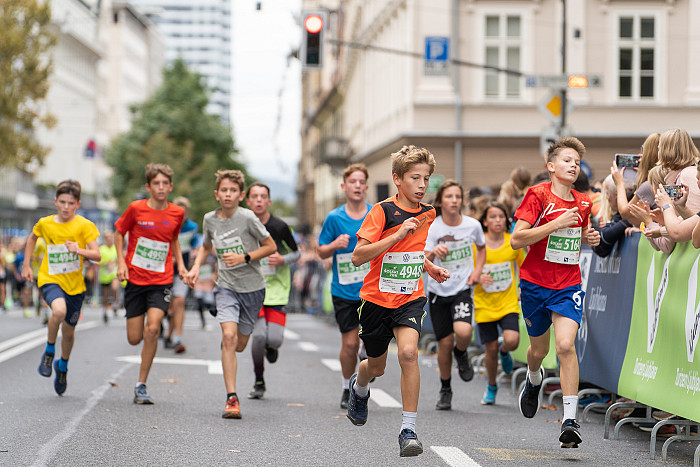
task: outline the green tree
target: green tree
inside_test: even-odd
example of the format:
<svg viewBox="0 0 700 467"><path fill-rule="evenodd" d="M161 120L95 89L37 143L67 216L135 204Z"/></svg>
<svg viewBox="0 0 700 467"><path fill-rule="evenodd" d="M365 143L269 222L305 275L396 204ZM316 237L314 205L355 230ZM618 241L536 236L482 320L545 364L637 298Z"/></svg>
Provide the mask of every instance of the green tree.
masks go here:
<svg viewBox="0 0 700 467"><path fill-rule="evenodd" d="M12 166L25 170L30 166L43 163L49 148L42 146L34 137L35 129L39 126L50 128L55 124L55 118L42 107L42 102L45 98L49 88L49 79L52 69L51 50L55 43L55 37L50 31L49 26L51 15L50 2L35 0L1 0L0 5L0 166Z"/></svg>
<svg viewBox="0 0 700 467"><path fill-rule="evenodd" d="M217 204L213 195L215 178L214 174L219 169L238 169L246 173L245 166L234 158L237 153L230 128L223 125L218 117L204 112L208 102L208 90L202 83L201 75L189 71L182 60L177 60L164 70L162 84L147 101L132 107L133 118L131 130L117 137L106 151L106 161L114 170L111 182L112 193L118 201L121 210L125 209L137 194L145 192L144 168L149 162L169 164L174 170L174 188L171 199L179 195L187 197L192 205L190 217L199 223L204 213L215 208Z"/></svg>

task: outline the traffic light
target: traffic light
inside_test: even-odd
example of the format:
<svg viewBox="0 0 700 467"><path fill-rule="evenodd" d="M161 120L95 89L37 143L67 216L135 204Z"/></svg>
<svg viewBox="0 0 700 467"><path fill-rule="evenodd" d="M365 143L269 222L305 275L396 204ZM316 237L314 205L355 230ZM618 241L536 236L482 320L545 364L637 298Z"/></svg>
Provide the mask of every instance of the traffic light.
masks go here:
<svg viewBox="0 0 700 467"><path fill-rule="evenodd" d="M318 11L308 11L303 13L302 32L302 46L301 53L302 63L304 68L320 68L322 65L324 36L324 32L326 25L326 13Z"/></svg>

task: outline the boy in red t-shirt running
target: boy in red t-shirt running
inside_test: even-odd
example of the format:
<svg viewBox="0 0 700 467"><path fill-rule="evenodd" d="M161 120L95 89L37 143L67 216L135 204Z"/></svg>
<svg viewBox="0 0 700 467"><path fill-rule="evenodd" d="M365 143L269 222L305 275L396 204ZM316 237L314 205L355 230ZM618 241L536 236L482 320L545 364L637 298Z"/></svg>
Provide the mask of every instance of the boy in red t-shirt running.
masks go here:
<svg viewBox="0 0 700 467"><path fill-rule="evenodd" d="M580 162L586 148L577 138L563 138L549 147L546 154L547 166L552 181L530 187L515 214L517 220L511 239L512 249L531 247L521 267L520 278L522 312L530 339L527 355L528 371L524 388L519 397L519 409L526 418L533 418L541 406L540 393L544 371L541 365L549 350L550 326L554 326L557 356L560 362L560 375L564 407L563 422L559 439L563 448L576 448L582 440L576 419L578 384L578 363L574 342L582 318L582 305L585 293L581 288L579 261L581 241L594 246L600 242L599 233L589 227L591 201L589 196L571 189L580 172Z"/></svg>
<svg viewBox="0 0 700 467"><path fill-rule="evenodd" d="M120 281L126 280L124 303L126 310L128 343L136 346L143 340L139 377L135 390L134 404L154 404L153 400L146 390L146 382L157 348L161 321L167 313L171 296L174 271L173 264L173 254L177 263L179 275L183 277L187 272L184 265L178 237L184 216L184 209L168 202L168 196L173 188L172 180L173 172L168 165L151 163L145 167L146 189L151 195L149 199L133 201L115 224L116 231L114 241L116 247L118 264L117 275ZM128 250L124 257L124 238L128 233Z"/></svg>
<svg viewBox="0 0 700 467"><path fill-rule="evenodd" d="M356 268L370 260L370 271L365 277L360 292L361 304L359 310L360 336L365 346L368 358L360 363L358 370L349 380L350 395L347 416L354 425L364 425L367 419L367 404L370 394L369 384L371 379L382 375L386 366L387 352L390 341L395 337L398 347L398 358L401 369L401 389L403 405L402 427L398 438L401 457L420 455L423 450L415 432L415 425L420 386L417 344L425 315L424 307L426 302L422 278L423 269L440 284L450 277L448 270L435 265L426 258L424 250L429 227L435 218L435 208L420 202L425 194L430 176L435 168L434 156L426 149L405 145L399 152L392 154L392 175L398 194L373 206L357 232L358 242L352 254L352 262Z"/></svg>

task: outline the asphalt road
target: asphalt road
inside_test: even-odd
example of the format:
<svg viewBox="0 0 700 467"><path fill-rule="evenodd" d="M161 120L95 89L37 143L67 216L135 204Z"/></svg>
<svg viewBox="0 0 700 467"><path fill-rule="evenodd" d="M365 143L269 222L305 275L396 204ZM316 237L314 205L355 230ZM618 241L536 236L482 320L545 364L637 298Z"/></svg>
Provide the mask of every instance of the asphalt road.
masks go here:
<svg viewBox="0 0 700 467"><path fill-rule="evenodd" d="M368 423L360 428L351 424L339 407L341 381L337 359L340 338L334 323L322 318L298 314L289 315L287 332L278 362L266 368L267 391L263 400L249 400L245 397L254 381L249 349L239 355L238 392L241 397L242 420L221 419L226 397L220 365L220 330L214 319L208 316L205 330L200 327L198 314L188 311L184 341L188 351L178 355L160 346L147 385L156 405L140 406L133 404L133 388L137 378L140 346L132 347L126 341L124 317L103 324L98 308L86 307L69 365L68 388L63 397L55 395L52 379L40 377L37 369L47 335L38 318L25 319L17 309L0 315L0 465L14 466L27 465L164 465L326 466L330 465L501 466L558 466L562 465L659 466L662 441L657 442L657 461L649 458L649 434L627 425L622 428L619 440L603 440L603 415L593 414L581 429L584 441L579 449L560 449L558 441L562 399L555 399L556 410L541 410L533 420L521 417L508 382L501 385L495 406L479 405L486 383L483 375L466 384L453 371L453 409L448 412L434 410L439 384L435 355L420 355L422 386L416 430L425 452L416 458L399 458L397 438L401 422L399 368L395 353L389 357L386 374L373 383ZM692 465L696 442L673 442L667 465Z"/></svg>

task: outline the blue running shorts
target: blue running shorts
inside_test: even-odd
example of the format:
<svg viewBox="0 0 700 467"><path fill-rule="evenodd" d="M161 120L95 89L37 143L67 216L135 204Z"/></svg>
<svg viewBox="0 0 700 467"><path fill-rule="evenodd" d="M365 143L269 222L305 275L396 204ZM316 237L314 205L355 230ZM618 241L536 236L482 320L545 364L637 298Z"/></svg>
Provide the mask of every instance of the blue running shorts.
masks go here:
<svg viewBox="0 0 700 467"><path fill-rule="evenodd" d="M550 327L552 323L551 314L553 312L573 320L580 325L582 317L582 306L585 295L579 284L558 290L546 288L521 279L520 283L521 291L521 305L523 317L526 324L528 335L534 337L544 334Z"/></svg>

